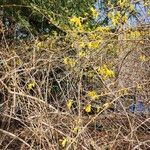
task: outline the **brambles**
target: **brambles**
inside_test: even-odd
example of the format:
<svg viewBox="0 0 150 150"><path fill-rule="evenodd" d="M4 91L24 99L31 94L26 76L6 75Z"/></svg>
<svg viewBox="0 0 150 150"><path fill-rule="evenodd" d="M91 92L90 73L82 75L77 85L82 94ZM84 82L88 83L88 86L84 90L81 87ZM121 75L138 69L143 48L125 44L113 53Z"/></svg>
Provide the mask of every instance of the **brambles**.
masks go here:
<svg viewBox="0 0 150 150"><path fill-rule="evenodd" d="M133 133L136 137L138 133L134 131L141 123L149 124L149 121L146 121L147 117L139 119L140 113L136 117L136 114L132 115L129 108L132 103L131 98L120 98L126 95L132 93L136 90L137 97L144 95L145 106L148 101L148 73L144 66L148 63L146 50L141 52L141 43L136 45L136 51L133 51L124 61L118 78L116 80L116 68L121 66L124 54L126 54L126 50L134 47L136 44L126 40L120 45L116 42L117 38L113 41L109 41L108 37L112 38L112 33L108 36L109 31L106 31L108 35L101 33L96 33L94 30L94 36L99 38L99 34L104 39L102 44L93 48L88 48L88 43L93 42L90 38L91 33L85 34L83 32L84 37L79 35L75 38L68 34L63 40L55 36L42 40L44 47L38 46L34 42L23 45L23 43L19 43L20 45L16 45L6 51L5 46L1 51L6 52L0 54L3 67L0 67L1 75L0 85L6 101L0 104L0 107L3 107L2 112L2 116L18 119L14 116L18 116L23 125L19 129L15 130L15 125L11 123L12 128L8 131L21 138L31 146L29 147L35 149L39 146L48 149L65 149L69 147L73 149L80 149L85 146L90 149L90 145L103 147L102 141L108 141L108 147L110 147L113 140L108 138L108 136L115 138L120 131L124 136L117 138L120 144L125 135L131 134L130 125L133 129ZM106 55L108 56L107 50L112 48L117 51L119 57L112 57L107 58ZM0 140L6 142L3 147L7 147L7 139L2 139ZM132 120L136 120L135 124L129 123L128 119ZM28 51L26 47L33 47L35 50ZM124 44L126 48L122 51L119 51ZM103 128L97 128L97 121ZM144 137L147 136L147 132L141 132ZM133 147L139 144L136 139ZM30 144L27 139L30 139L33 143L33 145ZM16 64L16 60L21 60L21 63ZM22 79L25 84L20 84ZM8 114L13 110L13 115ZM70 43L66 44L65 42L70 40ZM131 144L129 139L126 143ZM144 71L140 72L140 67ZM83 139L89 139L88 142ZM18 143L18 149L21 147ZM34 94L29 91L33 90ZM11 53L13 49L15 53ZM133 73L137 72L137 76ZM22 147L26 146L24 143ZM8 127L10 125L6 123ZM22 130L22 133L18 132ZM95 144L92 143L93 140Z"/></svg>
<svg viewBox="0 0 150 150"><path fill-rule="evenodd" d="M88 149L123 149L130 149L149 148L149 128L150 124L149 117L149 53L149 34L147 26L130 27L124 24L127 20L129 14L121 10L125 8L128 10L133 8L125 0L121 0L109 4L112 8L110 19L114 19L112 25L110 21L106 26L98 24L94 27L94 20L91 21L93 26L87 22L89 16L93 19L99 15L92 5L87 8L90 15L83 13L72 13L67 16L68 21L63 28L67 34L61 35L52 31L52 35L42 35L30 41L9 41L3 37L0 50L0 99L0 132L0 142L1 144L0 149L40 149L44 150L69 149L73 150ZM62 27L62 24L57 22L59 17L52 23L58 23L57 25ZM52 16L48 14L49 21L54 21ZM68 9L62 8L65 13ZM16 126L20 122L22 126Z"/></svg>

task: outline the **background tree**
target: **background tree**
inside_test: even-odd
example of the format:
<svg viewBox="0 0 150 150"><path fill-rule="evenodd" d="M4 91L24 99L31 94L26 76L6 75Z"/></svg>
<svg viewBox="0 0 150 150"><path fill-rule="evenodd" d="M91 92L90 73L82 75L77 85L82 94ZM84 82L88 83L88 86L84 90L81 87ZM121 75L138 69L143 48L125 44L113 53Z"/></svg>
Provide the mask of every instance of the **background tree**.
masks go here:
<svg viewBox="0 0 150 150"><path fill-rule="evenodd" d="M88 14L92 6L93 8L96 1L97 0L75 0L77 1L71 0L56 0L58 1L52 0L24 0L4 0L0 2L3 14L3 18L11 18L11 20L15 20L25 27L31 32L35 34L40 33L47 33L55 31L64 33L66 28L66 25L69 25L69 18L73 16L82 17L83 17Z"/></svg>
<svg viewBox="0 0 150 150"><path fill-rule="evenodd" d="M136 19L139 23L140 21L139 17L141 14L141 18L146 18L146 15L144 15L140 12L148 12L148 1L142 1L144 0L139 1L117 0L87 0L75 0L77 1L71 0L56 0L58 1L52 0L12 0L4 0L0 2L3 21L5 25L5 27L9 28L9 31L14 29L15 31L16 37L24 35L26 38L27 33L32 33L33 35L42 34L53 34L55 30L58 34L66 34L67 30L69 30L75 23L78 27L82 23L86 29L92 29L99 26L111 26L111 28L120 28L120 26L125 25L127 22L133 24ZM15 35L10 32L8 32L8 35ZM140 5L144 7L139 10ZM14 24L17 23L17 25ZM147 21L148 23L148 18Z"/></svg>

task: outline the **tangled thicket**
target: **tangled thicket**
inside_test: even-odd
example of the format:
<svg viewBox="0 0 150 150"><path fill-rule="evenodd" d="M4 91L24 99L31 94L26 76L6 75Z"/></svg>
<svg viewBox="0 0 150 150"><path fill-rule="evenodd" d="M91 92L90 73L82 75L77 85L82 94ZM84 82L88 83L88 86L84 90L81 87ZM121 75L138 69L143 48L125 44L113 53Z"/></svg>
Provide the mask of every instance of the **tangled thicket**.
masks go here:
<svg viewBox="0 0 150 150"><path fill-rule="evenodd" d="M129 105L135 101L142 100L147 108L149 107L149 44L149 26L142 26L144 27L126 29L113 33L106 27L99 27L92 31L74 31L70 32L65 36L56 36L47 37L41 40L37 39L32 41L1 41L0 56L0 127L0 149L41 149L45 150L50 149L96 149L148 149L150 146L150 123L149 112L137 112L133 113L128 110Z"/></svg>

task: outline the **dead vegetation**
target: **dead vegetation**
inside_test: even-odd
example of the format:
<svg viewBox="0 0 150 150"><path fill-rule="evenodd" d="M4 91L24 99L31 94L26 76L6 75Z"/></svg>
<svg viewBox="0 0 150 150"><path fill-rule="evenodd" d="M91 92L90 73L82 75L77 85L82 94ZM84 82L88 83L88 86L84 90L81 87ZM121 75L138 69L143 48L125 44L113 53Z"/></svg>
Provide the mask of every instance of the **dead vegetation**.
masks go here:
<svg viewBox="0 0 150 150"><path fill-rule="evenodd" d="M81 44L85 43L95 42L89 38L87 34L71 34L64 37L52 37L42 41L25 41L15 42L1 41L0 56L0 145L0 149L4 150L8 149L13 150L19 149L24 150L32 149L37 150L77 149L84 150L114 150L141 149L146 150L150 149L150 122L149 111L141 110L143 111L131 113L128 108L133 102L141 100L144 104L144 108L149 109L149 90L150 86L149 77L149 39L148 34L144 34L142 28L141 31L136 30L141 33L140 37L127 40L122 35L122 33L115 33L115 35L106 33L104 35L100 33L100 36L104 36L103 41L94 47L89 47ZM107 79L103 78L103 74L98 72L98 66L102 67L105 63L116 74ZM96 91L95 98L87 96L89 91ZM135 99L127 97L125 95L134 95ZM85 49L85 53L80 53L81 49ZM70 105L67 105L68 100L72 100ZM86 109L87 105L92 108ZM149 30L146 27L146 32Z"/></svg>

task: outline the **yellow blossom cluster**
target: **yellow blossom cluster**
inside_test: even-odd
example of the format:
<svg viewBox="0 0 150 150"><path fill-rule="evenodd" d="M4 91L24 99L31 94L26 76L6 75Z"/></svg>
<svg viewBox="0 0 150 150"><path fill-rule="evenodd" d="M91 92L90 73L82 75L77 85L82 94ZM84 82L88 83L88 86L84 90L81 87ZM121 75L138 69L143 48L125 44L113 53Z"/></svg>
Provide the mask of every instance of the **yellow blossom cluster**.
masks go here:
<svg viewBox="0 0 150 150"><path fill-rule="evenodd" d="M71 68L75 66L75 60L73 58L65 57L63 62L65 63L63 64L70 66Z"/></svg>
<svg viewBox="0 0 150 150"><path fill-rule="evenodd" d="M121 15L119 11L116 12L118 13L110 12L108 15L108 16L111 20L114 26L118 25L119 23L119 21L121 17Z"/></svg>
<svg viewBox="0 0 150 150"><path fill-rule="evenodd" d="M87 95L91 100L95 100L98 99L99 96L98 95L96 91L88 91Z"/></svg>
<svg viewBox="0 0 150 150"><path fill-rule="evenodd" d="M121 15L121 12L119 11L115 12L112 12L108 13L108 16L110 20L111 20L113 25L116 26L120 24L121 23L125 23L126 22L128 18L127 14Z"/></svg>
<svg viewBox="0 0 150 150"><path fill-rule="evenodd" d="M71 109L73 102L73 100L72 99L68 99L66 103L68 109Z"/></svg>
<svg viewBox="0 0 150 150"><path fill-rule="evenodd" d="M91 104L87 104L85 107L85 110L87 113L91 112Z"/></svg>
<svg viewBox="0 0 150 150"><path fill-rule="evenodd" d="M27 84L27 88L28 90L32 90L35 86L35 82L33 81L32 81Z"/></svg>
<svg viewBox="0 0 150 150"><path fill-rule="evenodd" d="M63 147L63 148L67 145L68 139L66 137L62 137L64 138L59 140L61 147Z"/></svg>
<svg viewBox="0 0 150 150"><path fill-rule="evenodd" d="M85 57L86 56L86 52L82 50L83 51L79 51L78 54L79 58Z"/></svg>
<svg viewBox="0 0 150 150"><path fill-rule="evenodd" d="M131 31L128 33L126 33L126 39L135 39L140 37L141 33L138 31Z"/></svg>
<svg viewBox="0 0 150 150"><path fill-rule="evenodd" d="M87 46L89 49L94 49L98 48L101 42L101 40L96 40L98 41L85 42L87 43L81 42L79 45L79 47L84 48Z"/></svg>
<svg viewBox="0 0 150 150"><path fill-rule="evenodd" d="M91 7L90 10L93 18L96 18L98 16L98 12L95 8Z"/></svg>
<svg viewBox="0 0 150 150"><path fill-rule="evenodd" d="M110 103L106 102L108 103L104 103L103 105L104 109L106 109L110 107Z"/></svg>
<svg viewBox="0 0 150 150"><path fill-rule="evenodd" d="M41 41L36 41L35 44L37 48L43 48L44 47L44 43Z"/></svg>
<svg viewBox="0 0 150 150"><path fill-rule="evenodd" d="M70 23L79 29L83 28L82 27L81 20L80 16L79 18L75 16L74 16L70 19Z"/></svg>
<svg viewBox="0 0 150 150"><path fill-rule="evenodd" d="M92 42L88 42L87 46L88 46L89 49L93 49L98 48L100 42L98 41L94 41Z"/></svg>
<svg viewBox="0 0 150 150"><path fill-rule="evenodd" d="M118 0L117 4L119 4L117 5L121 7L119 8L123 8L122 9L128 5L128 4L127 0Z"/></svg>
<svg viewBox="0 0 150 150"><path fill-rule="evenodd" d="M84 48L85 48L86 44L84 42L80 42L79 45L79 47Z"/></svg>
<svg viewBox="0 0 150 150"><path fill-rule="evenodd" d="M142 54L139 56L139 60L142 62L144 62L150 60L145 56L147 55Z"/></svg>
<svg viewBox="0 0 150 150"><path fill-rule="evenodd" d="M103 27L104 26L100 26L96 28L96 31L103 33L110 31L110 27L109 26Z"/></svg>
<svg viewBox="0 0 150 150"><path fill-rule="evenodd" d="M81 129L82 127L81 124L82 126L82 122L81 118L76 118L74 124L75 125L72 130L74 133L78 133Z"/></svg>
<svg viewBox="0 0 150 150"><path fill-rule="evenodd" d="M119 95L117 96L120 96L128 94L128 89L127 88L123 88L119 90L117 94Z"/></svg>
<svg viewBox="0 0 150 150"><path fill-rule="evenodd" d="M110 77L114 77L115 75L114 71L113 71L109 69L108 68L106 64L102 65L104 66L98 68L97 70L100 75L101 75L104 80L105 80Z"/></svg>
<svg viewBox="0 0 150 150"><path fill-rule="evenodd" d="M147 12L147 13L150 17L150 8Z"/></svg>
<svg viewBox="0 0 150 150"><path fill-rule="evenodd" d="M95 73L93 72L95 71L89 71L87 72L87 76L89 79L93 78Z"/></svg>

